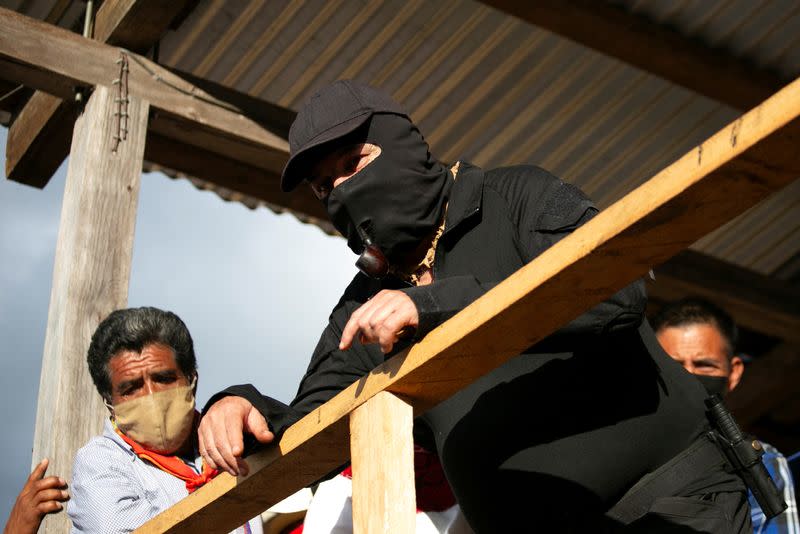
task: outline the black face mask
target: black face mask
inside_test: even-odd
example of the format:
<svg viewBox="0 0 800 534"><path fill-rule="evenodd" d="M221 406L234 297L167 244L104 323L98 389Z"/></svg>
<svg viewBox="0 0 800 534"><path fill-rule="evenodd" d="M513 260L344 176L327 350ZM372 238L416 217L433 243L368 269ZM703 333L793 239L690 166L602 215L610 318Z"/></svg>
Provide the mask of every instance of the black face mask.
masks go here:
<svg viewBox="0 0 800 534"><path fill-rule="evenodd" d="M334 227L347 238L349 248L360 255L369 244L376 248L394 265L402 265L408 261L408 256L423 240L431 235L441 222L452 179L444 166L431 158L427 144L417 128L405 117L392 114L375 114L367 125L361 142L373 143L381 148L381 154L355 175L332 190L327 199L326 206Z"/></svg>
<svg viewBox="0 0 800 534"><path fill-rule="evenodd" d="M722 376L694 375L701 383L705 388L709 395L717 394L722 398L728 393L728 377Z"/></svg>

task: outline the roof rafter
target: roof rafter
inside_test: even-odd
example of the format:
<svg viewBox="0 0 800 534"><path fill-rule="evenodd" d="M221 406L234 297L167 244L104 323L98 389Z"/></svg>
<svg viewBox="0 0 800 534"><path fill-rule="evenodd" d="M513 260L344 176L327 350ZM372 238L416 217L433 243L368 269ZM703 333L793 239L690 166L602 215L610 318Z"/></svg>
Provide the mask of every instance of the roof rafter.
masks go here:
<svg viewBox="0 0 800 534"><path fill-rule="evenodd" d="M37 187L44 187L68 154L71 135L78 107L72 98L63 99L38 90L33 94L11 126L7 142L6 173L9 179ZM197 0L178 0L167 2L156 0L106 0L97 11L94 27L95 40L124 47L141 54L151 48L179 15Z"/></svg>
<svg viewBox="0 0 800 534"><path fill-rule="evenodd" d="M323 207L310 191L302 188L290 198L279 191L278 179L288 155L288 144L285 137L294 115L291 111L207 81L165 68L131 52L97 42L5 9L0 9L0 77L64 98L72 96L75 87L110 86L120 75L120 58L128 59L127 83L129 93L148 99L153 113L148 132L182 146L183 162L189 156L216 162L218 166L199 172L195 164L188 169L176 166L175 155L151 146L147 150L150 159L160 154L168 161L150 160L154 163L183 172L192 172L220 186L247 194L277 205L283 205L317 218L325 218ZM225 163L239 162L240 166Z"/></svg>
<svg viewBox="0 0 800 534"><path fill-rule="evenodd" d="M602 53L613 57L705 96L740 110L748 109L758 104L789 82L777 74L755 66L722 50L713 49L698 40L687 37L674 30L604 1L590 0L538 0L534 2L523 0L481 0L483 3Z"/></svg>

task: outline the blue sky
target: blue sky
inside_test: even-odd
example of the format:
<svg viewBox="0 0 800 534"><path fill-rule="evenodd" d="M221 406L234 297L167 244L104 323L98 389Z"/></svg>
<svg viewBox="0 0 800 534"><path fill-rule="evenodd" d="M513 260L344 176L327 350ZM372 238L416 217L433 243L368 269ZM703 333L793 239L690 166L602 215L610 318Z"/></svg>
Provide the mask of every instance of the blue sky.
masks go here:
<svg viewBox="0 0 800 534"><path fill-rule="evenodd" d="M240 204L225 202L213 193L198 190L185 180L173 180L156 173L142 175L128 306L151 305L176 312L186 322L194 339L199 368L198 405L202 405L213 393L233 383L250 382L280 400L290 401L332 307L355 272L355 258L341 238L329 237L314 226L301 224L291 215L276 215L263 207L252 211ZM43 191L0 178L0 403L5 407L0 442L0 519L4 524L12 505L30 471L32 441L54 257L66 170L66 163ZM7 129L0 127L0 164L4 169Z"/></svg>

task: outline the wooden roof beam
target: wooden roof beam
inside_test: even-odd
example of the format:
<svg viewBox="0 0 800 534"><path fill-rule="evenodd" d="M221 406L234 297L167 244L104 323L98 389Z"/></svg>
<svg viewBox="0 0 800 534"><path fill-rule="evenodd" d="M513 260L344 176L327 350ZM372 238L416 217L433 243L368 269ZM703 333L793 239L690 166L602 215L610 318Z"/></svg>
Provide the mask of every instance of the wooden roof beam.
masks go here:
<svg viewBox="0 0 800 534"><path fill-rule="evenodd" d="M686 250L654 270L656 279L648 284L648 293L654 300L671 301L692 295L709 299L728 311L739 325L765 335L800 344L800 289L787 283L692 250Z"/></svg>
<svg viewBox="0 0 800 534"><path fill-rule="evenodd" d="M6 149L6 174L9 179L37 187L44 187L68 154L72 131L78 107L73 98L63 99L38 90L31 97L12 124L9 132ZM176 0L168 2L157 0L106 0L97 11L94 27L94 38L99 41L124 47L135 52L144 53L156 43L174 20L180 16L187 7L193 5L197 0Z"/></svg>
<svg viewBox="0 0 800 534"><path fill-rule="evenodd" d="M483 3L602 53L620 60L705 96L740 110L746 110L760 103L789 82L778 75L733 56L728 51L713 49L696 39L689 38L672 29L604 1L590 0L482 0Z"/></svg>
<svg viewBox="0 0 800 534"><path fill-rule="evenodd" d="M294 115L291 111L207 81L167 69L141 56L81 36L0 7L0 78L65 98L72 97L75 87L110 86L120 75L119 59L124 56L128 61L127 81L129 93L149 100L152 112L148 135L169 140L172 147L182 147L181 155L147 144L147 159L154 163L203 178L222 187L241 192L271 203L278 204L319 219L327 218L323 207L306 188L302 188L290 198L279 191L278 178L288 156L288 144L285 138ZM199 169L196 160L216 163L214 167Z"/></svg>
<svg viewBox="0 0 800 534"><path fill-rule="evenodd" d="M278 444L250 457L251 475L237 478L224 474L142 526L137 532L225 532L341 465L349 456L347 421L350 413L381 391L393 392L412 404L417 414L452 395L604 299L718 227L800 176L800 153L790 149L800 129L800 79L746 115L738 119L532 261L406 351L383 364L289 428Z"/></svg>

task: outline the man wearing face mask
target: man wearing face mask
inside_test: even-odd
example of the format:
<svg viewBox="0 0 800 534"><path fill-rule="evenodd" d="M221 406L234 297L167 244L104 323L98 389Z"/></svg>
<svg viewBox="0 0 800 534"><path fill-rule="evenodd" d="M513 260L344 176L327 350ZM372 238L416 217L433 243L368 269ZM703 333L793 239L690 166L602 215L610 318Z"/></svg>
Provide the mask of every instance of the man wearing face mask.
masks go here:
<svg viewBox="0 0 800 534"><path fill-rule="evenodd" d="M714 304L703 299L690 297L669 304L660 310L652 323L657 337L666 352L699 380L709 393L723 397L740 383L744 370L744 361L735 353L738 336L738 330L731 316ZM765 452L762 460L789 507L782 513L768 521L752 493L748 495L751 508L751 517L755 533L800 533L793 481L787 460L775 447L761 441Z"/></svg>
<svg viewBox="0 0 800 534"><path fill-rule="evenodd" d="M73 466L72 494L66 510L73 524L72 532L107 533L130 532L213 478L218 472L203 463L198 451L196 428L199 416L195 409L197 371L192 339L186 326L175 314L154 308L136 308L115 311L100 323L92 338L87 357L90 374L111 415L105 423L103 434L93 438L78 452ZM252 520L235 531L245 533L262 533L261 520Z"/></svg>
<svg viewBox="0 0 800 534"><path fill-rule="evenodd" d="M745 533L750 527L745 488L740 478L724 471L722 455L704 435L707 428L703 388L662 351L643 314L646 302L643 284L637 281L418 418L415 425L415 441L438 454L448 480L467 520L476 532L672 532L692 527L694 532ZM356 82L339 81L321 90L303 105L289 133L290 157L282 176L282 188L288 191L305 181L325 205L332 221L359 258L360 269L332 313L288 413L250 385L234 386L211 398L199 431L203 456L212 466L237 473L243 452L242 429L264 443L257 431L268 423L277 436L288 424L314 409L398 351L423 336L596 215L597 209L581 191L537 167L524 165L485 171L464 161L446 166L433 158L421 133L400 106L383 92ZM530 325L548 309L530 310ZM644 491L627 493L642 480Z"/></svg>

